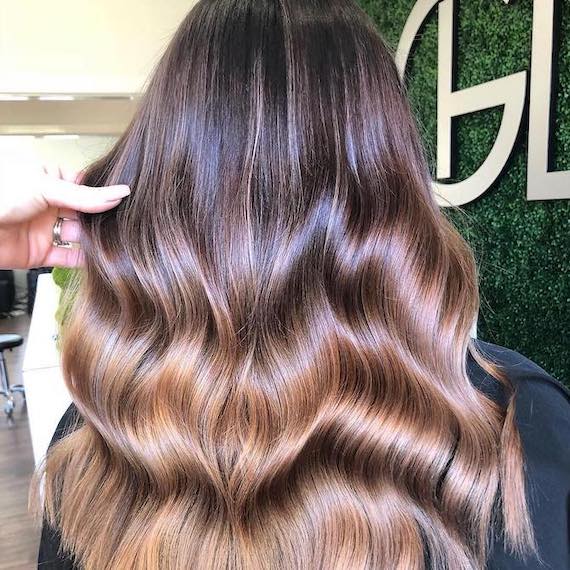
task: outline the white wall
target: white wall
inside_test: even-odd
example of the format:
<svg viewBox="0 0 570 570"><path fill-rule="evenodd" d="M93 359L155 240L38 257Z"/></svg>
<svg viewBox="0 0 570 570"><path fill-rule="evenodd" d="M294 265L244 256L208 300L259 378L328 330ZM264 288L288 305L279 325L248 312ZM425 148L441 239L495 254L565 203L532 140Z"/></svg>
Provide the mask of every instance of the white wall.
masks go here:
<svg viewBox="0 0 570 570"><path fill-rule="evenodd" d="M5 163L25 165L30 162L80 169L92 162L107 151L114 141L116 137L88 136L66 137L0 136L0 168Z"/></svg>
<svg viewBox="0 0 570 570"><path fill-rule="evenodd" d="M151 69L179 24L197 0L0 0L0 93L120 93L140 91Z"/></svg>

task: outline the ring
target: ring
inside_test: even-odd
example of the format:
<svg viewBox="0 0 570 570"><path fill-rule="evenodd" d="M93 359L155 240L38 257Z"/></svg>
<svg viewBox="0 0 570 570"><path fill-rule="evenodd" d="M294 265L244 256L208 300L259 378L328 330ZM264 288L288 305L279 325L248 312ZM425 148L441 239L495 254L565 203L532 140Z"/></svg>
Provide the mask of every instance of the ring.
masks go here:
<svg viewBox="0 0 570 570"><path fill-rule="evenodd" d="M74 248L71 242L63 240L61 238L62 223L66 218L58 216L53 226L52 231L52 242L54 246L58 247L69 248Z"/></svg>

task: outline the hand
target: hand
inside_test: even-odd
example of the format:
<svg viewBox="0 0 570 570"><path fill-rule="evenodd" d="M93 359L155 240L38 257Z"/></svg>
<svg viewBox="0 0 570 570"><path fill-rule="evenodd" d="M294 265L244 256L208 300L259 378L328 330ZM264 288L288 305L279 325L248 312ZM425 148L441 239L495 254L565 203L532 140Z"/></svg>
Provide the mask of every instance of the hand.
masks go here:
<svg viewBox="0 0 570 570"><path fill-rule="evenodd" d="M53 246L52 230L58 216L66 218L61 227L61 241L78 242L80 235L80 226L78 220L78 212L98 213L108 210L118 205L123 198L131 192L127 185L119 185L96 188L80 185L81 172L64 171L60 167L50 168L27 165L25 168L2 165L0 172L0 268L12 269L42 267L80 267L84 261L81 250L75 247L73 249Z"/></svg>

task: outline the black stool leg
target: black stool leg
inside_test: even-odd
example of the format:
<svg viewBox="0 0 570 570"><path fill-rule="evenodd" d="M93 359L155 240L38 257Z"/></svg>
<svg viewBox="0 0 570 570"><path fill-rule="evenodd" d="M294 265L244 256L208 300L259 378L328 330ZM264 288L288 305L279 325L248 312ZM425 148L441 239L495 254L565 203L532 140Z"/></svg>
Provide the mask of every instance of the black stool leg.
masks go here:
<svg viewBox="0 0 570 570"><path fill-rule="evenodd" d="M24 402L24 404L26 399L25 396L25 389L23 385L21 384L16 384L12 386L9 386L9 392L13 394L17 392L21 393ZM7 377L7 369L4 362L6 374ZM12 351L11 347L9 351Z"/></svg>
<svg viewBox="0 0 570 570"><path fill-rule="evenodd" d="M4 357L3 351L0 350L0 395L4 396L5 400L4 405L4 412L6 415L8 420L12 420L12 417L15 406L14 398L10 389L8 376L7 369Z"/></svg>

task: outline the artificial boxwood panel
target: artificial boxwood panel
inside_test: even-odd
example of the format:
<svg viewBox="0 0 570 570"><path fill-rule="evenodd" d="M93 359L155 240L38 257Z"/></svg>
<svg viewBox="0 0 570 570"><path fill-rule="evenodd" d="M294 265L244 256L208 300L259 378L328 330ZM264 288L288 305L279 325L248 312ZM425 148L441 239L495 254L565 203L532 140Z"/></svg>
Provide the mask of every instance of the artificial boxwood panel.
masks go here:
<svg viewBox="0 0 570 570"><path fill-rule="evenodd" d="M481 197L457 210L445 210L475 250L480 270L482 300L478 326L478 337L511 348L532 359L557 378L570 386L570 200L526 201L527 117L526 111L519 138L510 160L496 184ZM457 0L457 27L454 45L457 64L456 89L462 89L530 68L533 2L529 0L512 0L508 6L501 0ZM424 23L405 72L408 90L435 172L438 23L436 8ZM553 83L555 123L551 146L555 170L570 170L570 0L563 0L558 7L559 28L557 61L559 74ZM456 168L454 181L463 180L476 171L490 151L501 121L502 109L490 109L459 118L455 121L456 135L454 150ZM383 36L395 51L401 31L416 0L359 0L360 4L372 18Z"/></svg>

